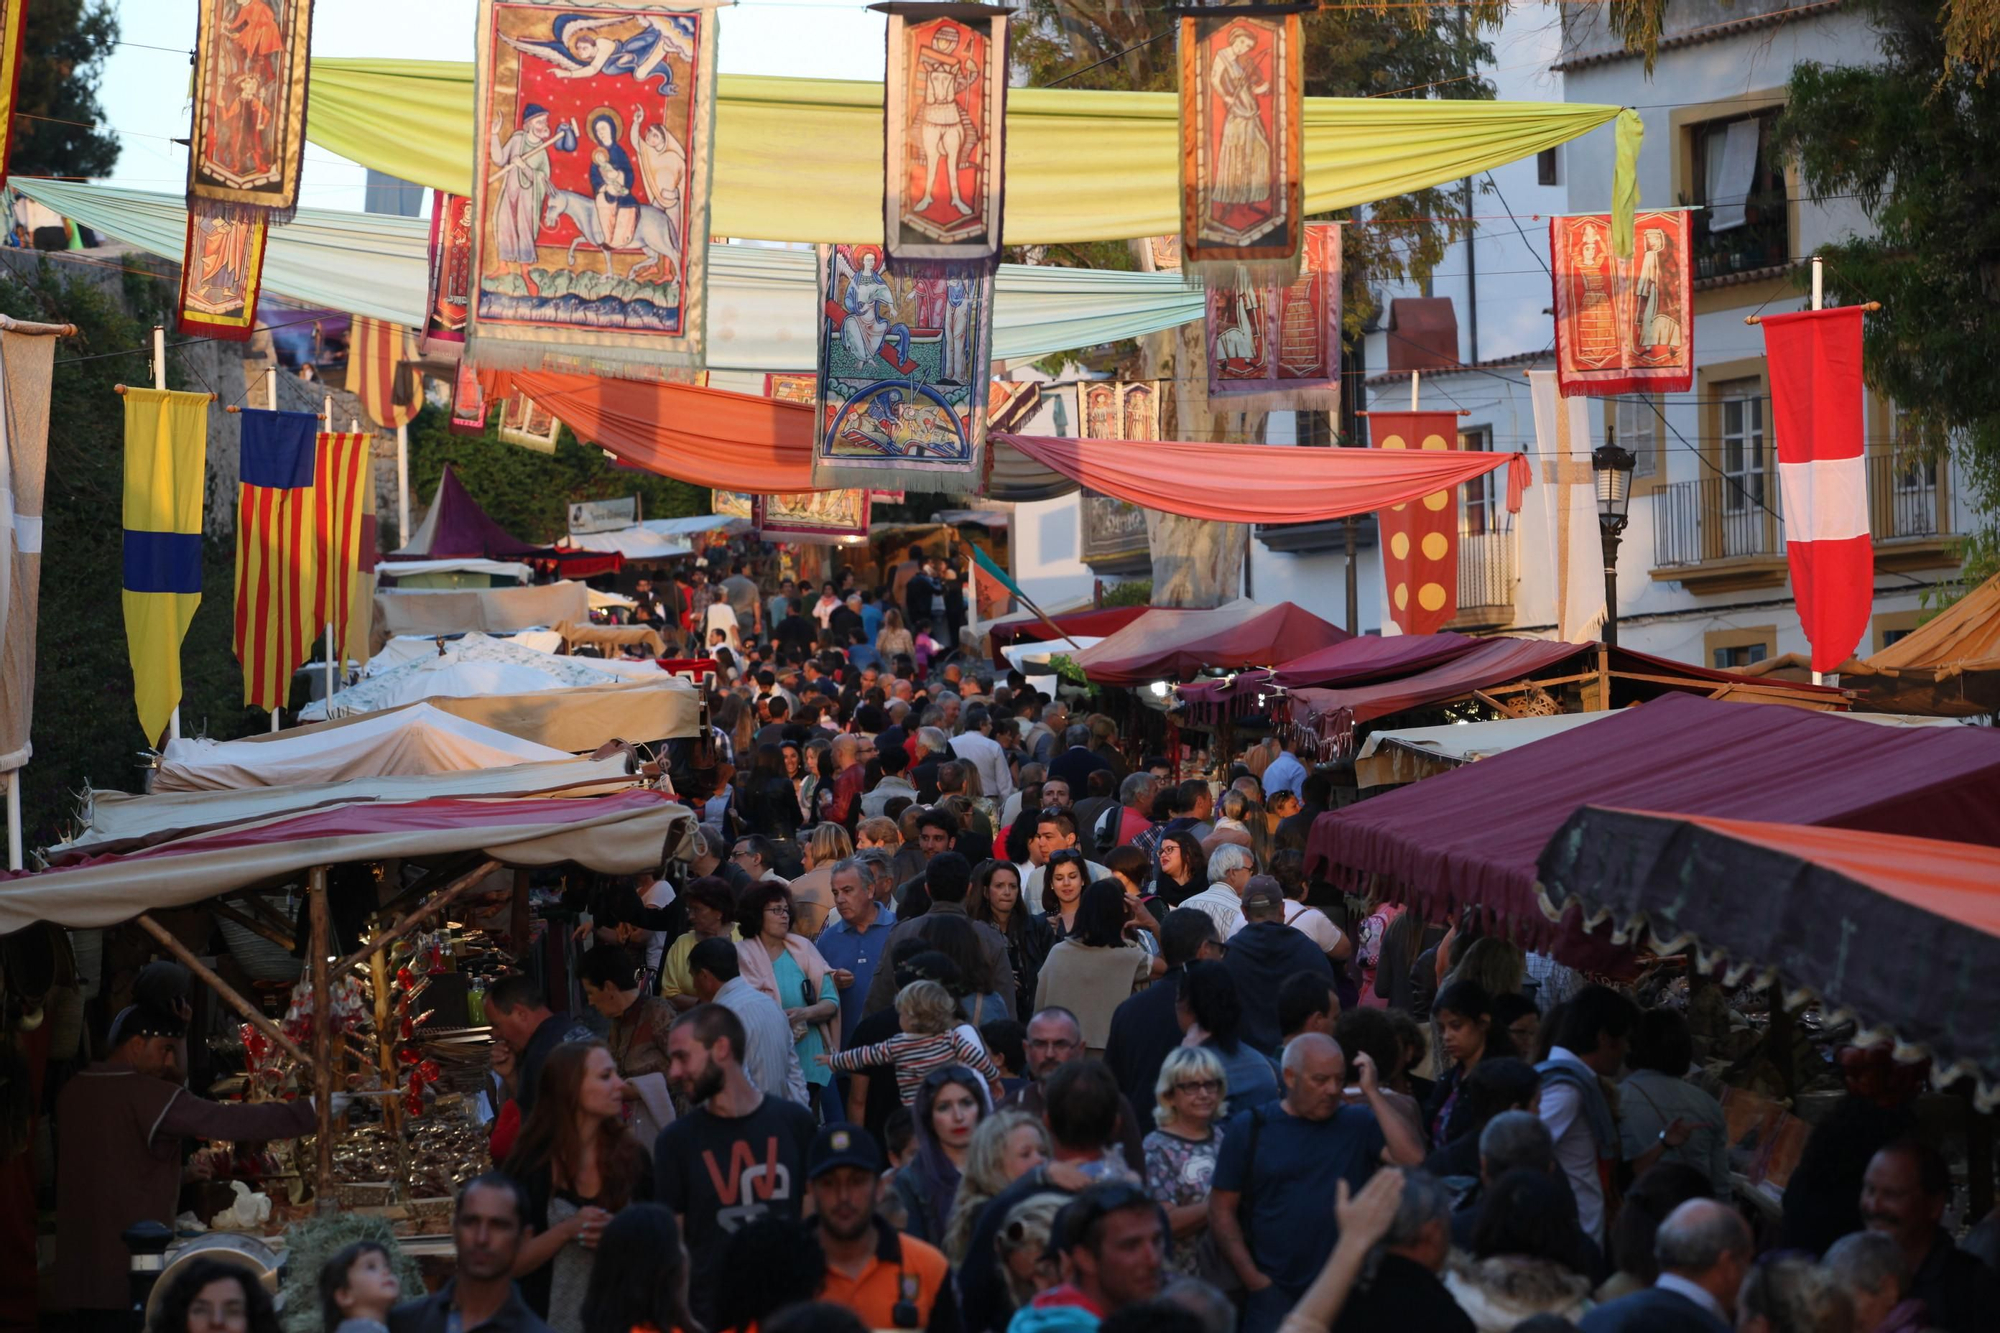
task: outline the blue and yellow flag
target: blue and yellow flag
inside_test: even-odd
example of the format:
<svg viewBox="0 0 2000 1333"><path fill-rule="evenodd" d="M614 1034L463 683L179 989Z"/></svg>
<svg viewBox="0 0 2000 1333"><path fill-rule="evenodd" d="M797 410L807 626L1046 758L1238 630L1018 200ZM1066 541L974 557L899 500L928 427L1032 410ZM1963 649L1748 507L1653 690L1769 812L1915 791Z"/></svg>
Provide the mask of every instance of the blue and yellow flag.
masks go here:
<svg viewBox="0 0 2000 1333"><path fill-rule="evenodd" d="M149 744L158 742L182 696L180 648L201 598L203 510L209 394L132 388L125 392L125 451L123 517L123 603L138 715Z"/></svg>

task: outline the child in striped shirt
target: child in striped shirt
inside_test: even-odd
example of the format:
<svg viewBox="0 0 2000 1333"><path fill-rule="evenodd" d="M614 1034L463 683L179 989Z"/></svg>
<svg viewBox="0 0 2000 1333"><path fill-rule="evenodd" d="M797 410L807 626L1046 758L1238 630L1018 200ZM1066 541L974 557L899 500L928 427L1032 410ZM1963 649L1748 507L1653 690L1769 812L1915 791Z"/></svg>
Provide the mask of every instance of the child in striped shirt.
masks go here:
<svg viewBox="0 0 2000 1333"><path fill-rule="evenodd" d="M990 1093L996 1101L1001 1094L1000 1071L981 1046L967 1034L971 1029L957 1023L957 1006L949 991L936 981L918 979L900 990L895 1001L902 1031L884 1041L830 1055L820 1054L817 1060L840 1072L853 1072L887 1063L894 1066L899 1095L904 1106L911 1105L924 1078L936 1069L955 1064L968 1066L987 1079Z"/></svg>

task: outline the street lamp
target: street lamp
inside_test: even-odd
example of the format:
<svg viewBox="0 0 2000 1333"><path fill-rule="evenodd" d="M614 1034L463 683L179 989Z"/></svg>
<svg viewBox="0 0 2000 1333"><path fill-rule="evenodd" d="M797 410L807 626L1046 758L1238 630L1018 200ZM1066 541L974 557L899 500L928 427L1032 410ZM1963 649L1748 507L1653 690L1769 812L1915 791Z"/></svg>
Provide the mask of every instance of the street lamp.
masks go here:
<svg viewBox="0 0 2000 1333"><path fill-rule="evenodd" d="M1617 646L1617 624L1618 610L1616 568L1618 547L1628 519L1631 475L1637 461L1631 452L1615 444L1606 444L1593 450L1592 459L1604 562L1606 613L1603 641L1609 648Z"/></svg>

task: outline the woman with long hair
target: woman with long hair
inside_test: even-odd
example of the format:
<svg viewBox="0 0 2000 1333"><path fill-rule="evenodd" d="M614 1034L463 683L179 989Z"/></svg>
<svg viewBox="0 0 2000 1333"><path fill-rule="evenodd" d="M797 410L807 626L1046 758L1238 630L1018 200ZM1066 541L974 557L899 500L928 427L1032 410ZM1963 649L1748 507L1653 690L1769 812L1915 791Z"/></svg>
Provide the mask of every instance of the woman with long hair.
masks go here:
<svg viewBox="0 0 2000 1333"><path fill-rule="evenodd" d="M788 883L797 917L793 930L815 940L833 915L834 905L831 881L835 863L854 855L853 841L846 827L829 820L813 825L806 835L801 852L802 872Z"/></svg>
<svg viewBox="0 0 2000 1333"><path fill-rule="evenodd" d="M892 606L884 611L881 628L875 639L875 648L884 662L892 662L898 655L914 655L914 638L904 621L901 611Z"/></svg>
<svg viewBox="0 0 2000 1333"><path fill-rule="evenodd" d="M950 1065L926 1075L911 1106L915 1135L915 1153L896 1173L891 1183L906 1215L905 1233L936 1246L944 1236L973 1136L982 1117L990 1111L986 1082L976 1071L960 1065Z"/></svg>
<svg viewBox="0 0 2000 1333"><path fill-rule="evenodd" d="M1553 1314L1576 1322L1591 1309L1592 1279L1574 1267L1586 1253L1573 1194L1563 1177L1526 1167L1508 1171L1489 1187L1472 1238L1470 1261L1453 1264L1444 1275L1445 1286L1480 1333L1508 1333L1524 1320L1539 1314Z"/></svg>
<svg viewBox="0 0 2000 1333"><path fill-rule="evenodd" d="M958 967L962 982L962 993L956 996L966 1020L975 1030L983 1023L1010 1016L1012 1012L1012 997L1003 997L994 989L995 979L976 928L971 921L957 914L939 914L927 924L923 934L929 948L945 955Z"/></svg>
<svg viewBox="0 0 2000 1333"><path fill-rule="evenodd" d="M1164 834L1158 849L1159 870L1154 879L1154 894L1170 907L1176 907L1187 898L1206 890L1208 883L1207 858L1199 841L1189 832L1184 830Z"/></svg>
<svg viewBox="0 0 2000 1333"><path fill-rule="evenodd" d="M1432 1016L1440 1034L1439 1048L1449 1063L1435 1082L1425 1106L1426 1136L1431 1149L1441 1149L1465 1132L1471 1111L1459 1096L1465 1079L1485 1058L1511 1056L1513 1048L1505 1033L1493 1021L1493 1002L1488 992L1474 981L1460 979L1445 986L1433 1003Z"/></svg>
<svg viewBox="0 0 2000 1333"><path fill-rule="evenodd" d="M1081 851L1073 848L1065 848L1051 854L1046 864L1040 907L1057 941L1062 941L1075 932L1078 912L1084 891L1089 881L1088 860Z"/></svg>
<svg viewBox="0 0 2000 1333"><path fill-rule="evenodd" d="M1004 1109L984 1118L978 1125L965 1158L941 1248L955 1269L963 1265L981 1208L1025 1174L1052 1159L1052 1144L1042 1119L1019 1109Z"/></svg>
<svg viewBox="0 0 2000 1333"><path fill-rule="evenodd" d="M745 831L767 837L778 847L782 865L797 860L799 821L796 792L785 775L784 754L779 745L767 743L753 747L749 768L739 771L737 808Z"/></svg>
<svg viewBox="0 0 2000 1333"><path fill-rule="evenodd" d="M797 913L791 894L785 885L766 879L743 890L738 899L737 923L741 938L737 948L741 977L779 1003L789 1020L801 1069L815 1096L831 1097L831 1070L816 1057L840 1049L840 1008L838 991L829 967L809 938L791 931ZM830 1101L826 1109L829 1117L838 1116L838 1107Z"/></svg>
<svg viewBox="0 0 2000 1333"><path fill-rule="evenodd" d="M1195 1257L1208 1226L1208 1204L1214 1168L1223 1137L1217 1123L1229 1092L1225 1070L1214 1053L1204 1048L1182 1046L1167 1053L1156 1082L1154 1119L1157 1127L1144 1138L1146 1189L1167 1211L1174 1242L1173 1270L1187 1276L1201 1276Z"/></svg>
<svg viewBox="0 0 2000 1333"><path fill-rule="evenodd" d="M1119 883L1130 906L1135 927L1129 934L1132 941L1153 957L1161 954L1159 917L1167 910L1163 902L1151 892L1151 862L1149 857L1135 846L1127 844L1113 848L1104 857L1103 865Z"/></svg>
<svg viewBox="0 0 2000 1333"><path fill-rule="evenodd" d="M1156 959L1124 936L1132 907L1116 878L1094 882L1081 896L1075 912L1075 927L1054 946L1038 977L1034 1008L1062 1007L1076 1015L1089 1056L1100 1059L1107 1043L1113 1011L1143 982L1152 977ZM1049 878L1060 892L1060 870L1052 857Z"/></svg>
<svg viewBox="0 0 2000 1333"><path fill-rule="evenodd" d="M580 1304L588 1285L596 1246L607 1221L634 1199L651 1195L652 1173L648 1152L627 1128L623 1119L625 1084L605 1043L567 1041L553 1049L543 1067L538 1095L503 1170L523 1186L529 1205L522 1222L533 1231L520 1247L513 1271L527 1305L560 1333L581 1333Z"/></svg>
<svg viewBox="0 0 2000 1333"><path fill-rule="evenodd" d="M1047 921L1021 902L1021 879L1018 867L1010 861L996 859L984 861L974 871L965 902L966 913L971 919L993 926L1006 941L1010 965L1016 981L1015 1016L1022 1022L1030 1015L1039 971L1056 941Z"/></svg>
<svg viewBox="0 0 2000 1333"><path fill-rule="evenodd" d="M1043 784L1038 781L1025 784L1020 791L1021 802L1018 815L1006 831L1002 843L1005 857L1019 865L1030 860L1030 843L1035 833L1037 820L1041 807Z"/></svg>
<svg viewBox="0 0 2000 1333"><path fill-rule="evenodd" d="M799 783L799 797L805 823L823 822L827 817L827 809L831 801L835 772L830 738L816 738L807 743L803 756L806 776Z"/></svg>
<svg viewBox="0 0 2000 1333"><path fill-rule="evenodd" d="M1252 1109L1280 1096L1278 1078L1269 1059L1241 1040L1242 1006L1235 979L1220 962L1198 961L1187 964L1180 978L1176 998L1176 1015L1184 1034L1182 1045L1208 1048L1222 1064L1230 1094L1230 1112Z"/></svg>
<svg viewBox="0 0 2000 1333"><path fill-rule="evenodd" d="M245 1267L217 1259L201 1259L178 1271L160 1298L148 1327L149 1333L210 1333L214 1330L232 1330L241 1333L280 1333L281 1326L271 1296Z"/></svg>
<svg viewBox="0 0 2000 1333"><path fill-rule="evenodd" d="M1431 1152L1424 1163L1425 1171L1441 1179L1462 1178L1475 1181L1480 1173L1479 1136L1488 1122L1503 1112L1513 1110L1538 1111L1541 1076L1534 1066L1510 1055L1497 1055L1482 1059L1460 1084L1458 1105L1464 1108L1463 1129L1446 1145Z"/></svg>
<svg viewBox="0 0 2000 1333"><path fill-rule="evenodd" d="M634 1203L607 1223L597 1245L598 1262L594 1265L581 1308L581 1333L632 1333L636 1330L650 1330L654 1333L702 1333L688 1309L689 1258L673 1210L656 1203Z"/></svg>
<svg viewBox="0 0 2000 1333"><path fill-rule="evenodd" d="M810 812L803 798L802 787L808 775L803 746L799 741L787 739L780 744L785 776L793 788L795 804L799 811L802 825L810 820ZM809 727L814 723L807 717L802 703L800 716L795 720Z"/></svg>

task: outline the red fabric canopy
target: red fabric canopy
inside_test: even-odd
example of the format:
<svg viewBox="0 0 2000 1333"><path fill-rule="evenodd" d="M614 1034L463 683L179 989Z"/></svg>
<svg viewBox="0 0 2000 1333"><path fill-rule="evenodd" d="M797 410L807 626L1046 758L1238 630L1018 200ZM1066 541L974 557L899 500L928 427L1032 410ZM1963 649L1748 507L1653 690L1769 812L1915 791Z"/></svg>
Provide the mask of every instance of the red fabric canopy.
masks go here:
<svg viewBox="0 0 2000 1333"><path fill-rule="evenodd" d="M1409 502L1506 466L1509 510L1516 510L1531 476L1524 454L1477 451L1385 451L1159 441L1087 441L994 433L1026 456L1080 484L1151 509L1203 519L1239 522L1302 522L1344 517ZM814 490L811 477L814 411L811 406L695 386L541 372L481 372L489 398L521 392L558 417L580 437L648 470L703 486L768 493Z"/></svg>
<svg viewBox="0 0 2000 1333"><path fill-rule="evenodd" d="M1051 621L1064 634L1078 637L1105 638L1130 624L1148 610L1144 605L1095 609L1053 616ZM1017 644L1053 641L1061 637L1038 617L997 623L989 626L995 665L1004 667L1008 664L1001 649Z"/></svg>
<svg viewBox="0 0 2000 1333"><path fill-rule="evenodd" d="M1093 683L1132 686L1159 679L1184 680L1206 669L1230 669L1285 661L1349 638L1344 630L1288 602L1269 606L1243 601L1219 608L1202 610L1151 608L1122 629L1072 659Z"/></svg>
<svg viewBox="0 0 2000 1333"><path fill-rule="evenodd" d="M1348 686L1402 677L1457 657L1479 645L1481 641L1447 631L1429 635L1356 636L1267 670L1244 671L1230 680L1203 680L1180 687L1179 693L1198 720L1219 720L1226 709L1233 717L1260 710L1269 703L1278 686Z"/></svg>
<svg viewBox="0 0 2000 1333"><path fill-rule="evenodd" d="M1584 804L1871 830L2000 847L2000 738L1984 728L1895 728L1781 705L1720 702L1674 692L1599 721L1322 815L1313 825L1307 852L1308 873L1360 889L1371 875L1381 876L1385 890L1419 904L1433 920L1449 909L1482 904L1533 947L1551 948L1563 933L1540 909L1535 891L1537 857L1562 823Z"/></svg>
<svg viewBox="0 0 2000 1333"><path fill-rule="evenodd" d="M1343 752L1350 746L1354 725L1404 710L1464 696L1472 691L1510 683L1589 649L1592 645L1540 640L1490 639L1475 642L1466 650L1411 675L1338 689L1300 688L1291 692L1291 719L1295 727L1305 727Z"/></svg>

